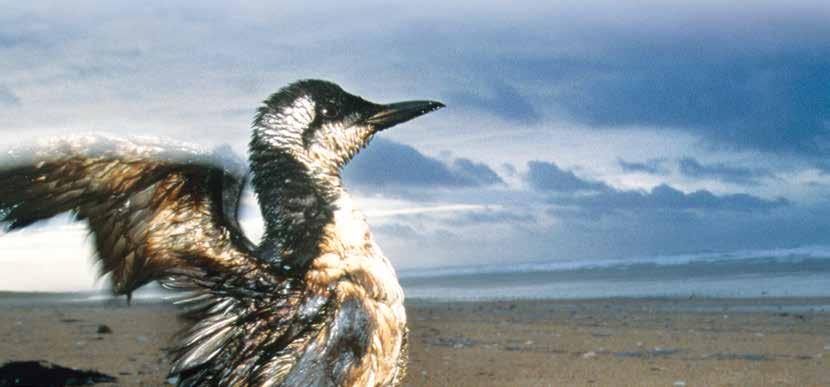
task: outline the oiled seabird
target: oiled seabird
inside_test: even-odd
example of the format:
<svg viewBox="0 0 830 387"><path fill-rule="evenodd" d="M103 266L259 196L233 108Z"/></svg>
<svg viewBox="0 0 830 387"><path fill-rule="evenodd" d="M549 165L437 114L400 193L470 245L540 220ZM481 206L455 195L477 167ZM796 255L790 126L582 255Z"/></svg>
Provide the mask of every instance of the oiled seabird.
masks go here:
<svg viewBox="0 0 830 387"><path fill-rule="evenodd" d="M443 107L438 101L416 101L379 105L350 94L331 82L306 80L291 84L269 97L256 113L249 150L251 180L265 220L265 233L259 246L244 237L238 221L239 198L247 177L245 164L232 158L227 148L208 153L192 146L170 142L127 140L94 135L52 140L31 149L11 152L12 162L0 168L0 217L8 230L15 230L66 211L87 222L103 274L110 275L114 294L126 294L155 279L168 288L190 292L184 303L194 324L177 339L171 373L181 386L376 386L399 385L406 369L407 332L402 290L392 266L375 242L363 215L356 208L341 182L340 170L379 131Z"/></svg>

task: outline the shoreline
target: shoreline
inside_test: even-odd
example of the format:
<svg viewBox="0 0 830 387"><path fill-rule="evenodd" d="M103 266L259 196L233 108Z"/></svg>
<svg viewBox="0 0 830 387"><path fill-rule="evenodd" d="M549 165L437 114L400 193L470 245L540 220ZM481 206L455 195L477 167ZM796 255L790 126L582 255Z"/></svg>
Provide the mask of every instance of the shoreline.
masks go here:
<svg viewBox="0 0 830 387"><path fill-rule="evenodd" d="M680 382L690 385L830 385L830 310L796 310L792 308L830 303L830 298L765 298L743 299L703 298L620 298L575 300L446 301L410 298L406 303L410 329L410 360L406 386L672 385ZM165 351L175 333L185 326L178 318L178 308L159 300L139 300L129 307L123 298L89 302L31 302L30 294L16 297L0 293L0 363L12 360L45 360L69 367L97 370L119 378L118 386L160 385L166 381L169 359ZM111 328L112 334L97 333L101 324Z"/></svg>
<svg viewBox="0 0 830 387"><path fill-rule="evenodd" d="M454 303L507 303L511 302L530 303L565 304L599 304L612 302L624 304L660 303L689 304L720 304L737 305L752 304L756 305L765 304L777 304L788 305L801 304L830 305L830 296L802 297L798 296L788 297L727 297L699 296L689 297L669 296L627 297L597 297L575 298L551 298L547 297L533 298L505 298L489 300L485 299L442 299L422 297L415 297L407 298L407 303L419 304Z"/></svg>
<svg viewBox="0 0 830 387"><path fill-rule="evenodd" d="M515 302L539 302L559 304L578 303L595 303L618 302L625 304L632 303L686 303L693 304L714 303L737 304L805 304L830 305L830 296L696 296L682 296L669 295L665 296L573 297L551 297L547 296L533 297L509 297L469 299L465 298L407 297L405 302L414 304L455 303L492 303ZM84 291L72 292L34 291L24 292L0 290L0 306L13 301L28 302L43 302L60 303L64 302L79 303L112 303L126 300L124 296L113 295L106 291ZM167 299L168 295L144 294L138 290L133 297L133 302L146 304L169 303ZM176 296L172 291L169 296Z"/></svg>

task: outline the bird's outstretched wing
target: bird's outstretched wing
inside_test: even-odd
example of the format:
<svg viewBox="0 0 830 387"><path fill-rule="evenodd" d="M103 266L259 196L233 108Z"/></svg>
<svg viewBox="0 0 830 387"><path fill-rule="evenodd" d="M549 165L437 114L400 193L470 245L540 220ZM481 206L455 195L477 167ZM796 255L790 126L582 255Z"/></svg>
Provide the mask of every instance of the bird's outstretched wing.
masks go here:
<svg viewBox="0 0 830 387"><path fill-rule="evenodd" d="M181 386L244 386L281 384L298 361L297 354L310 345L332 318L331 297L327 294L305 295L301 278L288 275L276 264L258 258L253 244L244 237L237 220L237 212L246 174L244 165L224 157L229 151L207 152L186 145L121 139L94 135L51 140L34 148L12 151L10 161L0 165L0 221L9 230L15 230L63 212L72 212L79 219L87 221L103 274L111 274L115 294L127 294L149 281L160 280L165 287L185 291L186 297L180 300L193 321L174 347L172 375L177 376Z"/></svg>
<svg viewBox="0 0 830 387"><path fill-rule="evenodd" d="M129 140L97 135L88 135L48 140L34 147L17 149L9 152L10 157L0 168L0 220L8 230L19 229L64 212L72 212L76 217L87 221L102 274L110 274L114 293L128 295L135 289L151 281L165 277L173 270L194 269L216 271L240 270L256 263L251 257L254 246L241 232L237 219L240 196L246 177L246 169L243 163L233 160L221 151L210 152L182 144L171 145L150 140Z"/></svg>

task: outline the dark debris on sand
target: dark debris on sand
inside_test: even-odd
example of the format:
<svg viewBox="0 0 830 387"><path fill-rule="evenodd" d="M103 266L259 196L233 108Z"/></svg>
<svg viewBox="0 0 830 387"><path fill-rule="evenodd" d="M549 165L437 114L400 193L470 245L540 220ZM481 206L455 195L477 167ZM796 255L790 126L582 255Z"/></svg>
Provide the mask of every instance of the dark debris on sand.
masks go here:
<svg viewBox="0 0 830 387"><path fill-rule="evenodd" d="M21 386L33 386L48 387L91 385L97 383L106 383L118 381L114 377L94 371L69 368L43 361L17 361L5 363L0 367L0 387Z"/></svg>

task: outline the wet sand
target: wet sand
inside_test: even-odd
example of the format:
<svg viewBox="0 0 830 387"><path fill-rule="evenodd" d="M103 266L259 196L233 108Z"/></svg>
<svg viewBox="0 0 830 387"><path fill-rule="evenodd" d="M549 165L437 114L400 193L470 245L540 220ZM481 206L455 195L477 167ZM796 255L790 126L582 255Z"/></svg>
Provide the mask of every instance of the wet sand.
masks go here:
<svg viewBox="0 0 830 387"><path fill-rule="evenodd" d="M491 386L662 385L667 386L742 385L830 385L830 299L805 299L759 300L627 300L474 302L429 302L414 300L408 303L411 332L411 357L406 385L414 386ZM46 360L65 366L98 370L119 378L118 386L156 386L164 384L169 361L164 350L181 325L174 307L152 302L127 307L122 300L96 304L71 304L39 301L29 302L18 297L14 303L7 300L0 302L0 362L15 360ZM113 333L98 333L102 324L110 328Z"/></svg>

